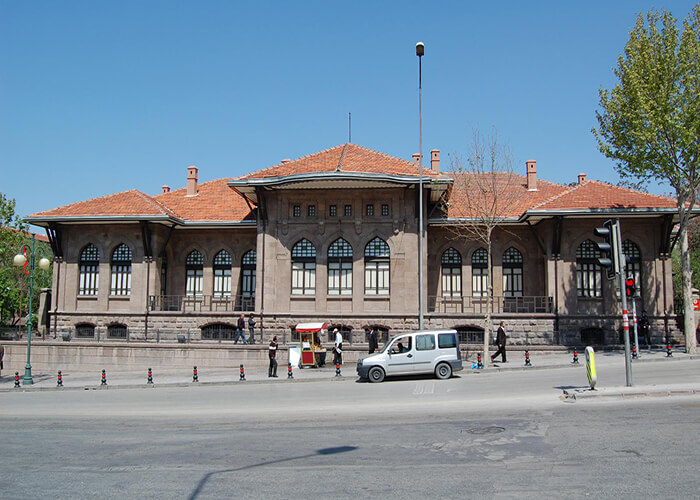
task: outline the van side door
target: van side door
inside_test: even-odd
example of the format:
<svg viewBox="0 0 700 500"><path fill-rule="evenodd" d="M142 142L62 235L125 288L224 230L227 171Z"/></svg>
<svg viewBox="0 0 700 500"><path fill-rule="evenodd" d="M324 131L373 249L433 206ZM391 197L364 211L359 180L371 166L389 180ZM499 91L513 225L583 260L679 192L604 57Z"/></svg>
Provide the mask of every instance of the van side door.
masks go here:
<svg viewBox="0 0 700 500"><path fill-rule="evenodd" d="M423 372L430 373L434 368L434 362L437 354L435 334L431 333L424 333L415 335L415 352L413 370L415 372Z"/></svg>
<svg viewBox="0 0 700 500"><path fill-rule="evenodd" d="M414 356L413 339L411 335L406 335L394 338L387 352L388 357L387 366L387 374L389 375L409 373L413 372Z"/></svg>

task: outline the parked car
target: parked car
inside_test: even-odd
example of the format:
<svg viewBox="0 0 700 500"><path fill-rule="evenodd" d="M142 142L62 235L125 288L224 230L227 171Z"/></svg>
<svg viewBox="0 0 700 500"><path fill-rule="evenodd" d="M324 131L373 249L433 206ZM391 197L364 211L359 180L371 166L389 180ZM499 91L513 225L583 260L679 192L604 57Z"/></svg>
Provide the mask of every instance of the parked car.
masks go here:
<svg viewBox="0 0 700 500"><path fill-rule="evenodd" d="M359 359L357 365L357 373L361 379L367 379L371 382L382 382L386 376L426 373L434 373L438 379L449 379L455 371L459 371L463 369L457 331L452 329L443 330L424 330L405 333L392 337L378 353L372 354Z"/></svg>

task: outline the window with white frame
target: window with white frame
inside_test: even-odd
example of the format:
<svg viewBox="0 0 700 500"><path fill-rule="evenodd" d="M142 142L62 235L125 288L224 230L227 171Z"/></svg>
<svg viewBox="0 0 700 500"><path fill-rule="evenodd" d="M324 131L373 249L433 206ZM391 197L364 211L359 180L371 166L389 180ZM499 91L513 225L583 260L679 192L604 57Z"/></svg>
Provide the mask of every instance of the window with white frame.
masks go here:
<svg viewBox="0 0 700 500"><path fill-rule="evenodd" d="M376 237L367 244L365 248L365 295L389 295L390 285L390 252L388 244L380 238Z"/></svg>
<svg viewBox="0 0 700 500"><path fill-rule="evenodd" d="M241 291L243 299L249 299L255 297L256 279L256 250L250 250L243 255L241 269Z"/></svg>
<svg viewBox="0 0 700 500"><path fill-rule="evenodd" d="M503 292L505 297L523 297L523 255L516 249L512 247L506 250L503 255L502 267L503 273Z"/></svg>
<svg viewBox="0 0 700 500"><path fill-rule="evenodd" d="M123 243L116 247L112 254L111 265L111 279L110 294L114 296L126 296L130 295L131 287L132 251L126 244Z"/></svg>
<svg viewBox="0 0 700 500"><path fill-rule="evenodd" d="M593 298L602 296L602 270L598 263L598 258L602 256L595 243L590 240L586 240L579 245L576 251L576 270L577 296L584 298Z"/></svg>
<svg viewBox="0 0 700 500"><path fill-rule="evenodd" d="M339 238L331 244L328 250L328 295L352 295L352 287L353 251L351 246L344 238Z"/></svg>
<svg viewBox="0 0 700 500"><path fill-rule="evenodd" d="M462 259L460 254L453 248L449 248L443 253L441 258L442 292L442 296L448 298L461 298L462 292L461 288L462 278Z"/></svg>
<svg viewBox="0 0 700 500"><path fill-rule="evenodd" d="M186 288L185 293L187 297L201 297L203 294L203 256L198 250L194 250L186 257Z"/></svg>
<svg viewBox="0 0 700 500"><path fill-rule="evenodd" d="M488 297L488 254L486 250L481 248L473 252L471 260L472 274L472 297Z"/></svg>
<svg viewBox="0 0 700 500"><path fill-rule="evenodd" d="M91 243L84 247L80 254L79 269L79 295L97 295L99 288L99 259L100 261L99 250Z"/></svg>
<svg viewBox="0 0 700 500"><path fill-rule="evenodd" d="M306 239L302 239L292 248L292 295L315 295L316 262L316 250L313 244Z"/></svg>
<svg viewBox="0 0 700 500"><path fill-rule="evenodd" d="M230 254L226 250L222 250L216 254L213 263L214 285L214 298L230 298L231 294L231 279L232 259Z"/></svg>
<svg viewBox="0 0 700 500"><path fill-rule="evenodd" d="M626 277L633 277L634 279L636 291L636 296L641 296L642 291L641 288L642 283L641 268L641 253L639 247L633 242L629 240L624 240L622 246L623 254L627 257L627 261L625 269Z"/></svg>

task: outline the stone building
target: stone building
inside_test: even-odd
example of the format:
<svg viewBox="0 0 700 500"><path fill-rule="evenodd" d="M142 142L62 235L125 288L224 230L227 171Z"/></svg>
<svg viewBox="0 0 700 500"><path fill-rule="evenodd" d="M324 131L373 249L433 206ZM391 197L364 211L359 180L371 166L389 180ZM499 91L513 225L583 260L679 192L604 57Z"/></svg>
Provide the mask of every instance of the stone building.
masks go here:
<svg viewBox="0 0 700 500"><path fill-rule="evenodd" d="M676 211L675 200L589 180L582 174L569 186L538 180L536 161L527 161L523 175L501 176L497 182L509 197L493 236L490 266L485 246L459 229L476 216L468 202L471 174L440 171L440 152L433 149L429 163L419 172L418 155L407 161L349 143L239 177L200 182L197 167L187 167L187 187L173 190L166 186L155 197L133 190L80 202L31 215L27 222L46 228L55 256L51 309L51 330L85 340L147 340L232 341L239 314L256 314L256 335L292 340L296 323L320 320L340 329L349 343L365 343L367 327L377 327L383 336L419 327L419 293L423 294L425 327L457 327L464 343L481 344L488 305L492 304L492 325L505 318L515 344L619 343L620 309L613 285L597 262L598 252L592 230L609 218L619 218L628 273L635 276L640 293L636 308L648 310L657 341L674 331L670 252ZM425 234L423 255L419 255L419 195L423 196ZM424 259L424 287L420 291L418 261ZM488 300L487 275L493 280L493 298Z"/></svg>

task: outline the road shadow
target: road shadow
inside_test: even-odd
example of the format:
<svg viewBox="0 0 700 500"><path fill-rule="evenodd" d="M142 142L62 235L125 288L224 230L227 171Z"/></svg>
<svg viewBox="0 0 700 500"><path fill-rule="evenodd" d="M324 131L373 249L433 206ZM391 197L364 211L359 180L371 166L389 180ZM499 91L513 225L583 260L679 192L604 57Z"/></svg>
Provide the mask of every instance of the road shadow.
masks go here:
<svg viewBox="0 0 700 500"><path fill-rule="evenodd" d="M192 494L188 498L194 500L199 497L207 483L213 476L226 473L237 472L265 466L269 465L282 463L322 455L332 455L356 450L359 447L353 446L340 446L338 447L324 448L308 454L292 457L268 461L236 468L219 470L207 473L198 483Z"/></svg>
<svg viewBox="0 0 700 500"><path fill-rule="evenodd" d="M555 389L562 390L580 390L587 389L590 387L588 386L576 386L567 385L563 386L556 386L552 387Z"/></svg>
<svg viewBox="0 0 700 500"><path fill-rule="evenodd" d="M416 374L414 375L394 375L388 376L384 379L382 383L388 383L400 381L423 380L432 380L439 381L439 379L433 375L427 374ZM358 377L355 383L372 383L367 379L362 379ZM462 378L460 375L452 373L454 374L450 378L458 379Z"/></svg>

